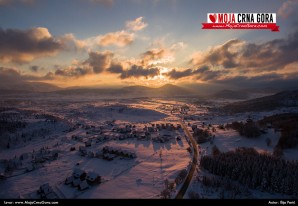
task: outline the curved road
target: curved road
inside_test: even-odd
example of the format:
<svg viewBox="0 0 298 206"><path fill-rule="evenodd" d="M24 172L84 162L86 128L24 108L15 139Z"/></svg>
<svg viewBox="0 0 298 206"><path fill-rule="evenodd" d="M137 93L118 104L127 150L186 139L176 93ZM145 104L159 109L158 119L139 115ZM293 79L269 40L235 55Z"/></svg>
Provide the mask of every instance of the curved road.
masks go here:
<svg viewBox="0 0 298 206"><path fill-rule="evenodd" d="M191 168L180 190L177 194L175 198L176 199L183 199L184 194L185 194L192 179L198 160L198 147L195 145L197 145L193 137L188 130L184 123L181 120L181 124L183 128L186 135L187 135L191 142L191 144L193 148L194 153L193 154L193 158Z"/></svg>

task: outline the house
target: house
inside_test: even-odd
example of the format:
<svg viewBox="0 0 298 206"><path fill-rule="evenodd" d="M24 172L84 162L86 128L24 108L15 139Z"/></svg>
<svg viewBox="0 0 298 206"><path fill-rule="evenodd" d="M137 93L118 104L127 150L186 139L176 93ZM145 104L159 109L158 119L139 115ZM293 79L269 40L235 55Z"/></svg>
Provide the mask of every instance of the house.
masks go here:
<svg viewBox="0 0 298 206"><path fill-rule="evenodd" d="M103 159L110 161L113 160L116 156L112 154L104 153L103 155Z"/></svg>
<svg viewBox="0 0 298 206"><path fill-rule="evenodd" d="M72 139L78 141L82 141L84 137L82 136L72 135Z"/></svg>
<svg viewBox="0 0 298 206"><path fill-rule="evenodd" d="M119 140L125 140L126 138L126 136L124 135L120 135L119 138Z"/></svg>
<svg viewBox="0 0 298 206"><path fill-rule="evenodd" d="M86 147L80 146L79 149L81 156L83 156L87 155L87 151Z"/></svg>
<svg viewBox="0 0 298 206"><path fill-rule="evenodd" d="M100 158L98 157L102 157L103 153L102 151L98 151L95 153L95 157Z"/></svg>
<svg viewBox="0 0 298 206"><path fill-rule="evenodd" d="M272 128L272 124L271 123L267 123L266 126L268 129Z"/></svg>
<svg viewBox="0 0 298 206"><path fill-rule="evenodd" d="M195 131L193 130L197 129L197 125L192 125L192 130Z"/></svg>
<svg viewBox="0 0 298 206"><path fill-rule="evenodd" d="M103 152L106 153L111 151L111 148L109 146L105 146L104 148L103 146Z"/></svg>
<svg viewBox="0 0 298 206"><path fill-rule="evenodd" d="M41 185L38 191L38 192L41 196L42 198L46 198L47 195L53 192L52 188L50 187L49 183L44 183L46 184Z"/></svg>
<svg viewBox="0 0 298 206"><path fill-rule="evenodd" d="M30 172L34 170L34 166L31 164L26 167L26 172Z"/></svg>
<svg viewBox="0 0 298 206"><path fill-rule="evenodd" d="M181 140L181 136L176 136L176 140L179 141Z"/></svg>
<svg viewBox="0 0 298 206"><path fill-rule="evenodd" d="M85 179L84 181L83 181L79 184L78 189L82 191L83 190L85 190L89 188L89 186L87 182L86 181Z"/></svg>
<svg viewBox="0 0 298 206"><path fill-rule="evenodd" d="M136 158L136 154L132 152L128 152L127 154L129 158L134 159L132 158Z"/></svg>
<svg viewBox="0 0 298 206"><path fill-rule="evenodd" d="M154 128L152 127L148 127L147 130L149 132L154 132Z"/></svg>
<svg viewBox="0 0 298 206"><path fill-rule="evenodd" d="M90 158L94 158L95 156L94 152L90 151L88 153L88 157Z"/></svg>
<svg viewBox="0 0 298 206"><path fill-rule="evenodd" d="M73 180L74 182L74 177L72 176L68 177L65 179L65 184L67 185L72 184Z"/></svg>
<svg viewBox="0 0 298 206"><path fill-rule="evenodd" d="M86 179L89 184L100 184L101 182L101 175L100 177L97 173L93 172L88 172Z"/></svg>
<svg viewBox="0 0 298 206"><path fill-rule="evenodd" d="M77 169L74 170L73 175L74 178L79 178L83 180L83 178L84 180L86 176L86 172L82 170L77 168Z"/></svg>
<svg viewBox="0 0 298 206"><path fill-rule="evenodd" d="M90 138L89 140L85 142L85 147L90 147L92 142L92 140Z"/></svg>
<svg viewBox="0 0 298 206"><path fill-rule="evenodd" d="M74 187L78 187L82 181L79 179L74 179L72 183L73 188Z"/></svg>

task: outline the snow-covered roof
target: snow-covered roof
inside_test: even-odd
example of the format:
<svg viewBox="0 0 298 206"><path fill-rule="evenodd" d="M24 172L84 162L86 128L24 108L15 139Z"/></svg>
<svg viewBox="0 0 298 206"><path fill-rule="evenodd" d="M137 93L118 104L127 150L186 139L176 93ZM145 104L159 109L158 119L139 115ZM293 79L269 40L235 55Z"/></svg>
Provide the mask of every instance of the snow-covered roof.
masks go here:
<svg viewBox="0 0 298 206"><path fill-rule="evenodd" d="M87 182L85 181L87 180L83 181L79 184L79 189L82 190L87 189L89 186Z"/></svg>
<svg viewBox="0 0 298 206"><path fill-rule="evenodd" d="M73 176L69 176L71 177L67 177L65 181L66 184L69 184L73 182L74 178Z"/></svg>
<svg viewBox="0 0 298 206"><path fill-rule="evenodd" d="M79 177L86 172L80 169L76 168L73 173L73 176L78 178Z"/></svg>
<svg viewBox="0 0 298 206"><path fill-rule="evenodd" d="M92 181L94 181L99 175L97 173L93 172L88 172L87 176L87 180Z"/></svg>
<svg viewBox="0 0 298 206"><path fill-rule="evenodd" d="M72 183L74 185L72 186L76 186L75 187L80 185L81 181L80 179L74 179Z"/></svg>
<svg viewBox="0 0 298 206"><path fill-rule="evenodd" d="M49 183L46 183L40 186L40 191L46 195L52 192L52 189L49 185Z"/></svg>

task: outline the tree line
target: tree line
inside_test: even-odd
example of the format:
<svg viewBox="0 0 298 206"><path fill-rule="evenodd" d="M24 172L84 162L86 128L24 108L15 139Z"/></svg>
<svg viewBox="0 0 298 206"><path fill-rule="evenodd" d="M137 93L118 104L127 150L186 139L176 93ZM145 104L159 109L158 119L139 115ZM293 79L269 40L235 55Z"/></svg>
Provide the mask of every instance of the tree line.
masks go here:
<svg viewBox="0 0 298 206"><path fill-rule="evenodd" d="M210 155L201 157L201 167L216 175L229 178L237 181L252 189L258 189L264 191L281 193L298 197L298 161L289 161L272 156L268 154L259 154L254 148L237 148L236 150L223 153L216 150L213 155Z"/></svg>

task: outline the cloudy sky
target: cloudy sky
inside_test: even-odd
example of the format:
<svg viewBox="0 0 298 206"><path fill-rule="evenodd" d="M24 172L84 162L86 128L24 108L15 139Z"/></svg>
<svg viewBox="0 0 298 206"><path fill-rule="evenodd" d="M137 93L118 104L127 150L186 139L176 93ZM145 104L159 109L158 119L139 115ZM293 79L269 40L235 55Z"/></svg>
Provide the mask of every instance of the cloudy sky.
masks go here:
<svg viewBox="0 0 298 206"><path fill-rule="evenodd" d="M298 77L298 0L224 0L220 1L216 0L0 0L0 78L1 82L23 81L33 81L50 83L61 87L78 86L107 86L146 85L156 87L167 83L180 84L209 83L214 84L248 85L280 84L291 85L296 84ZM262 12L277 13L277 23L280 27L280 32L272 32L268 30L202 30L200 24L207 21L207 13L221 13Z"/></svg>

